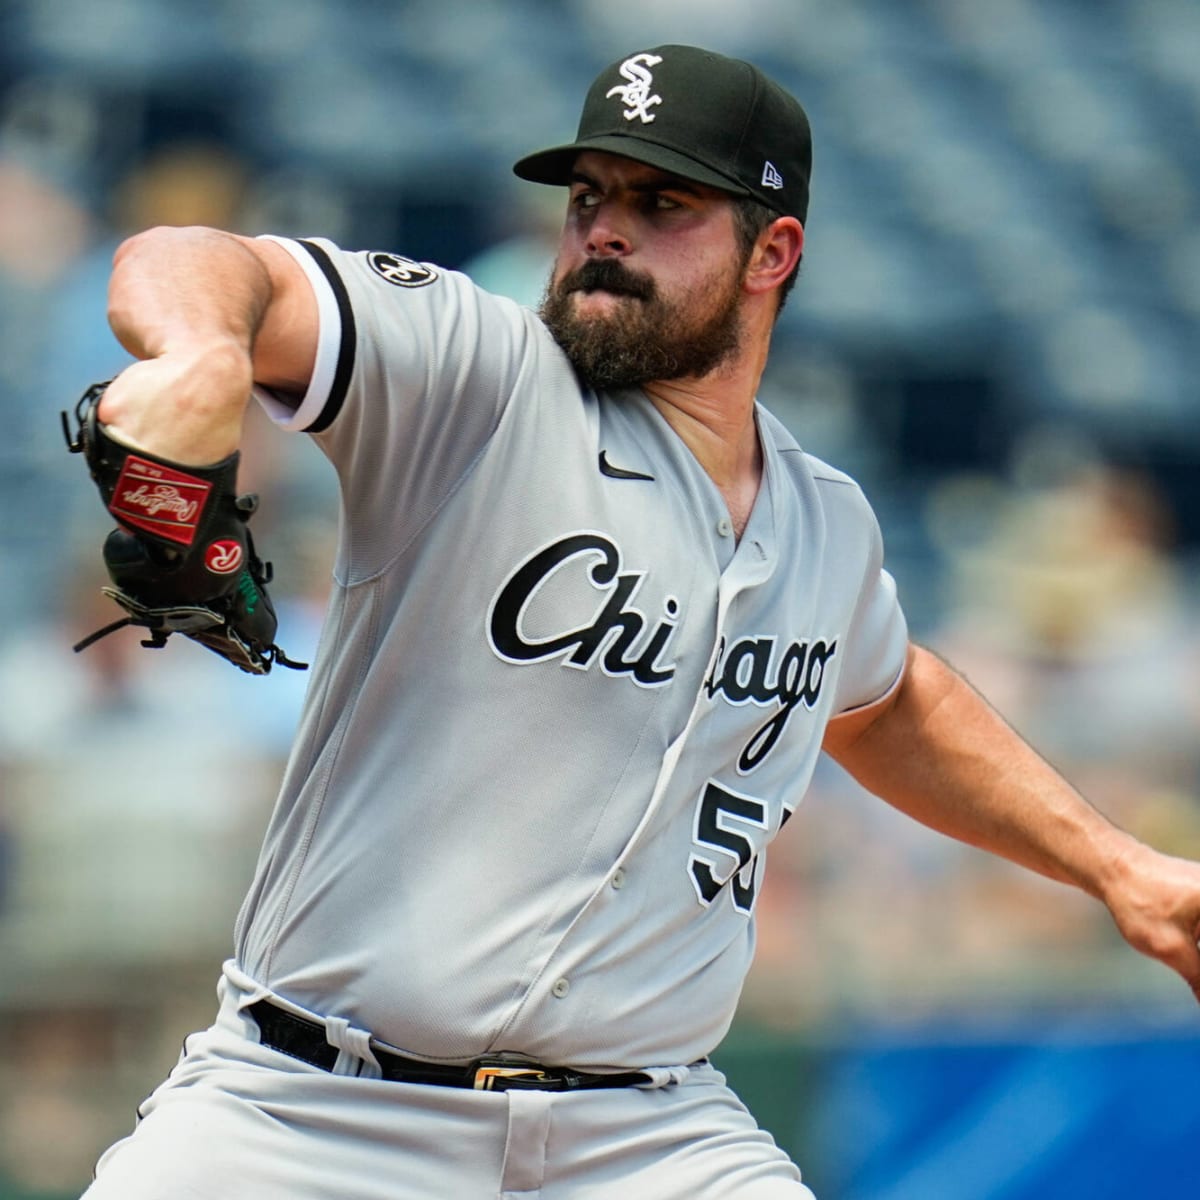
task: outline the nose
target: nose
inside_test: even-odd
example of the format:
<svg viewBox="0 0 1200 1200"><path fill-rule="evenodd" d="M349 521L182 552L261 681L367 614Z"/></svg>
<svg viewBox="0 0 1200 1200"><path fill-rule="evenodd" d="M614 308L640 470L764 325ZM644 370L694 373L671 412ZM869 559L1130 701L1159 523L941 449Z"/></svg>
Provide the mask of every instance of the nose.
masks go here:
<svg viewBox="0 0 1200 1200"><path fill-rule="evenodd" d="M587 232L586 245L587 254L592 257L621 257L629 254L632 249L632 243L628 231L618 216L615 204L602 204L595 209Z"/></svg>

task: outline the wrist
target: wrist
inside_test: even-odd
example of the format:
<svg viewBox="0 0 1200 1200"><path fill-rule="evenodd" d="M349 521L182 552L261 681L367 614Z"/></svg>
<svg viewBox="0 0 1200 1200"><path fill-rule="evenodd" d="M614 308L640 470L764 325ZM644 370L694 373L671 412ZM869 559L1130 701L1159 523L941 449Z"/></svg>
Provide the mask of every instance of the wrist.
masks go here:
<svg viewBox="0 0 1200 1200"><path fill-rule="evenodd" d="M1106 832L1097 848L1096 869L1090 878L1083 882L1084 890L1110 907L1113 894L1123 888L1136 872L1138 860L1149 851L1148 847L1126 832L1114 826Z"/></svg>
<svg viewBox="0 0 1200 1200"><path fill-rule="evenodd" d="M174 342L158 356L135 363L119 375L106 389L96 415L117 439L180 464L205 465L220 462L239 447L243 419L253 385L253 367L249 351L234 338L191 338Z"/></svg>
<svg viewBox="0 0 1200 1200"><path fill-rule="evenodd" d="M216 332L209 334L199 334L189 331L163 340L161 351L145 360L159 363L177 377L187 390L206 397L215 396L244 397L253 385L253 360L249 339L232 332Z"/></svg>

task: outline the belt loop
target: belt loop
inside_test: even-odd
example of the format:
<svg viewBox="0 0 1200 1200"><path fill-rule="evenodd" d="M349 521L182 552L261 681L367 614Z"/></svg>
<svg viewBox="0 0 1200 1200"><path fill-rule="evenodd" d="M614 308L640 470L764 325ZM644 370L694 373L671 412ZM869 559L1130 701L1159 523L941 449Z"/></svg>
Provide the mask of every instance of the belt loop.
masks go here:
<svg viewBox="0 0 1200 1200"><path fill-rule="evenodd" d="M252 1014L248 1012L256 1003L270 998L272 994L270 989L254 980L239 969L231 959L223 964L219 990L223 1007L228 1003L232 1015L244 1032L257 1040L258 1032Z"/></svg>
<svg viewBox="0 0 1200 1200"><path fill-rule="evenodd" d="M365 1031L352 1026L346 1018L328 1017L324 1022L327 1043L339 1052L331 1073L338 1075L361 1075L368 1078L381 1078L379 1063L370 1044L370 1035Z"/></svg>
<svg viewBox="0 0 1200 1200"><path fill-rule="evenodd" d="M237 990L236 1001L238 1012L265 998L269 998L272 994L269 988L256 980L238 968L233 960L227 960L222 967L222 982Z"/></svg>
<svg viewBox="0 0 1200 1200"><path fill-rule="evenodd" d="M512 1090L505 1093L508 1104L508 1123L501 1174L501 1193L504 1198L541 1196L545 1178L547 1144L551 1122L553 1096L546 1092Z"/></svg>
<svg viewBox="0 0 1200 1200"><path fill-rule="evenodd" d="M689 1066L670 1066L668 1067L655 1067L643 1068L643 1072L647 1077L646 1082L633 1085L644 1090L652 1090L681 1085L686 1082L692 1070Z"/></svg>

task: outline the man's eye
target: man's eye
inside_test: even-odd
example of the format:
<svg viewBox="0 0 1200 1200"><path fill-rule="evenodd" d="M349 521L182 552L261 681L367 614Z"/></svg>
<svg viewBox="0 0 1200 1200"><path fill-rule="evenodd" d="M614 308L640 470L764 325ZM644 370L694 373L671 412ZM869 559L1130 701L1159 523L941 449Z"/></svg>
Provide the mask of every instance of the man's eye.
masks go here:
<svg viewBox="0 0 1200 1200"><path fill-rule="evenodd" d="M679 208L680 203L664 193L653 193L653 207L659 210L669 210Z"/></svg>
<svg viewBox="0 0 1200 1200"><path fill-rule="evenodd" d="M596 206L599 202L599 198L595 193L587 191L580 191L573 199L573 203L576 207L583 208L591 208Z"/></svg>

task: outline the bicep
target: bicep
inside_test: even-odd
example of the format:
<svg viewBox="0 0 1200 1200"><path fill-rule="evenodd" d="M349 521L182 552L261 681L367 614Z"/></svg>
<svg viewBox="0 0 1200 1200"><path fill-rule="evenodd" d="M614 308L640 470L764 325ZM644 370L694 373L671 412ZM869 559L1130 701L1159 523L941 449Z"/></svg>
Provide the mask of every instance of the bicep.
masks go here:
<svg viewBox="0 0 1200 1200"><path fill-rule="evenodd" d="M862 727L839 737L835 730L824 749L866 789L924 823L979 845L975 837L960 831L969 808L989 808L997 791L1011 788L1011 782L1036 756L962 676L928 649L911 644L906 671L888 706L872 716Z"/></svg>
<svg viewBox="0 0 1200 1200"><path fill-rule="evenodd" d="M952 838L1005 857L1056 880L1075 884L1096 895L1101 894L1100 877L1110 856L1114 828L983 699L961 675L924 648L913 648L908 669L891 706L855 734L829 743L829 752L862 786L919 822Z"/></svg>
<svg viewBox="0 0 1200 1200"><path fill-rule="evenodd" d="M292 255L281 245L268 239L238 237L239 241L257 257L270 278L271 296L254 341L253 360L255 382L277 392L302 395L308 387L315 363L319 331L318 306L312 287L303 269Z"/></svg>

